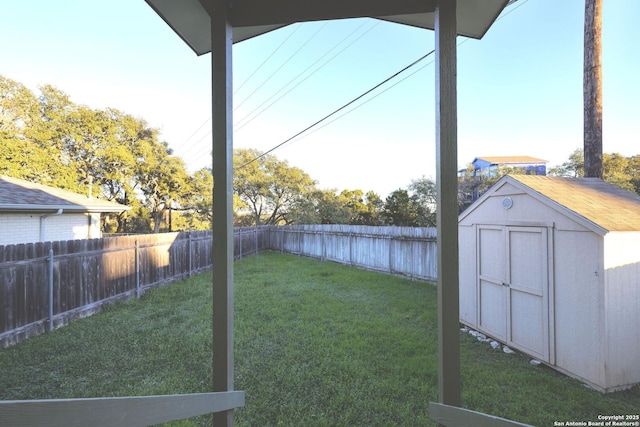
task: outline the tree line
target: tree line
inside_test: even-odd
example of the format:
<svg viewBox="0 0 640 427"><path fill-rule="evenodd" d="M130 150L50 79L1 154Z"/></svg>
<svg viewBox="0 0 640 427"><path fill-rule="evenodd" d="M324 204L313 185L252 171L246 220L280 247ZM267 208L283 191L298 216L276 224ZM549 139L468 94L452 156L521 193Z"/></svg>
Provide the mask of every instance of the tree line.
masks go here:
<svg viewBox="0 0 640 427"><path fill-rule="evenodd" d="M104 232L129 233L211 229L214 179L210 168L204 168L190 174L182 160L173 154L167 142L160 140L158 130L150 127L146 121L112 108L94 109L73 103L67 94L50 85L41 86L37 94L16 81L0 76L0 175L6 175L116 202L131 207L130 211L104 218L103 227ZM384 198L373 191L323 189L305 172L272 155L253 149L236 149L234 153L234 219L237 226L289 224L344 224L363 225L436 226L436 186L434 181L425 177L413 180L404 188L399 188ZM603 155L604 180L640 194L640 155L625 157L616 153ZM483 179L460 179L459 198L461 211L468 206L468 194L482 194L504 174L524 173L522 169L501 167L494 176ZM549 175L579 177L584 175L584 154L579 148L562 164L549 169Z"/></svg>
<svg viewBox="0 0 640 427"><path fill-rule="evenodd" d="M0 174L48 185L130 206L132 210L106 218L102 226L105 232L132 233L209 229L212 223L213 189L212 169L204 168L190 174L183 160L174 155L167 142L160 140L158 130L150 127L146 121L113 108L95 109L73 103L66 93L50 85L40 86L37 94L18 82L0 75ZM272 155L266 155L254 149L234 150L234 211L236 225L341 223L347 224L422 226L433 226L435 222L435 184L428 178L413 180L406 189L400 188L384 199L373 191L323 189L305 172Z"/></svg>

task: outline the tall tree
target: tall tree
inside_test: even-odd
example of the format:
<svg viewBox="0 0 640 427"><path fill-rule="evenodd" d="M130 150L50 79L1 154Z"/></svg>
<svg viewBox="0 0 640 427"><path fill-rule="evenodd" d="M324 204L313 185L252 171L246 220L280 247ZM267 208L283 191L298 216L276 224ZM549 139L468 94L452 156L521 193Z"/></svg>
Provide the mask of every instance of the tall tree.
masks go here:
<svg viewBox="0 0 640 427"><path fill-rule="evenodd" d="M384 207L383 215L386 219L388 225L417 227L422 226L429 226L422 221L428 216L416 195L409 195L408 191L404 189L397 189L390 194L386 199Z"/></svg>
<svg viewBox="0 0 640 427"><path fill-rule="evenodd" d="M73 175L73 170L64 162L60 147L54 146L50 143L42 118L38 98L27 88L22 84L7 78L0 76L0 148L0 174L56 186L64 188L70 188L70 184L60 186L59 177Z"/></svg>
<svg viewBox="0 0 640 427"><path fill-rule="evenodd" d="M290 166L286 161L278 160L274 155L267 155L255 149L239 149L234 152L234 190L250 210L255 225L287 223L293 222L288 216L289 212L293 212L298 205L306 204L309 195L316 191L316 183L305 172L298 168Z"/></svg>
<svg viewBox="0 0 640 427"><path fill-rule="evenodd" d="M172 151L166 142L149 145L137 164L136 179L139 185L137 189L141 191L144 197L144 205L151 213L154 226L153 232L158 233L161 229L161 224L166 212L182 205L184 197L191 193L191 180L186 171L184 163L180 158L171 155Z"/></svg>
<svg viewBox="0 0 640 427"><path fill-rule="evenodd" d="M584 171L585 177L603 178L602 119L602 71L601 54L602 10L603 0L585 0L584 41L584 73L583 77L584 105Z"/></svg>
<svg viewBox="0 0 640 427"><path fill-rule="evenodd" d="M419 216L417 221L420 226L431 227L436 227L436 216L437 202L436 183L432 180L424 176L418 179L412 180L408 188L421 207Z"/></svg>
<svg viewBox="0 0 640 427"><path fill-rule="evenodd" d="M584 176L584 168L585 166L584 153L582 149L577 149L572 153L571 153L568 160L561 165L556 166L550 169L548 173L551 176L556 176L573 177L575 178Z"/></svg>
<svg viewBox="0 0 640 427"><path fill-rule="evenodd" d="M618 186L624 189L640 194L640 155L625 157L618 153L603 153L603 178L605 181ZM576 149L562 165L556 166L549 170L549 175L553 176L576 177L584 177L584 157L582 149Z"/></svg>

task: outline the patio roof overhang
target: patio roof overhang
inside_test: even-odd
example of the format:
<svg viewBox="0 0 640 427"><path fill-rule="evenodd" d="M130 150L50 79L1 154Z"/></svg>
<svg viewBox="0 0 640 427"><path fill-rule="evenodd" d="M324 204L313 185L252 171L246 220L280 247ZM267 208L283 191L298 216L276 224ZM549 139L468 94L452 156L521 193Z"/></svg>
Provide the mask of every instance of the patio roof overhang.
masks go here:
<svg viewBox="0 0 640 427"><path fill-rule="evenodd" d="M435 30L435 16L436 0L325 0L321 2L293 0L233 0L229 9L234 44L296 22L301 22L360 17L369 17L382 20L431 30ZM210 0L145 0L156 12L185 42L198 56L211 51L211 29L210 16L216 12ZM457 35L481 39L506 5L507 0L458 0L456 15L457 21Z"/></svg>

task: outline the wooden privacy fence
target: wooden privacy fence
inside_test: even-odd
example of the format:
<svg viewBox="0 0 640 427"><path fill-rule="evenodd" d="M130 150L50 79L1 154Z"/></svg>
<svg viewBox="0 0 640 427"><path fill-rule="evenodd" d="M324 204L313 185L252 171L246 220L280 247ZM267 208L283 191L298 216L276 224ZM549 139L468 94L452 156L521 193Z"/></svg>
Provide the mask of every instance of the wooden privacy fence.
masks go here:
<svg viewBox="0 0 640 427"><path fill-rule="evenodd" d="M323 225L301 225L295 226L269 227L268 244L269 249L342 263L365 269L422 280L437 281L437 233L435 228L426 228L379 226Z"/></svg>
<svg viewBox="0 0 640 427"><path fill-rule="evenodd" d="M101 239L62 241L0 246L0 347L5 347L30 336L65 325L74 320L97 312L106 304L140 295L148 288L172 281L211 268L212 248L211 231L109 237ZM308 225L304 226L271 226L236 228L234 232L234 255L236 259L268 249L342 263L365 269L422 280L435 281L437 277L436 264L436 230L429 228L354 226L334 225Z"/></svg>
<svg viewBox="0 0 640 427"><path fill-rule="evenodd" d="M188 276L211 267L212 249L212 231L197 232L170 233L109 237L100 239L47 242L0 246L0 347L5 347L27 337L65 325L76 319L90 315L100 310L103 305L141 295L148 288ZM256 227L235 230L236 257L246 256L257 252L259 243L264 240L259 234L267 232Z"/></svg>

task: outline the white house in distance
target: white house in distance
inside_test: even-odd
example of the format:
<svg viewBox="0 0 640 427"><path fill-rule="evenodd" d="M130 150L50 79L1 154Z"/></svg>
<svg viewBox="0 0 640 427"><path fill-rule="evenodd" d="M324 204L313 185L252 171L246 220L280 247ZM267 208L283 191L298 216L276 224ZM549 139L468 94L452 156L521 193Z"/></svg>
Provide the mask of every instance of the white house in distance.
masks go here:
<svg viewBox="0 0 640 427"><path fill-rule="evenodd" d="M52 241L97 238L101 237L100 221L102 213L116 213L131 209L127 206L89 197L75 193L23 180L0 175L0 245L6 245L44 241Z"/></svg>
<svg viewBox="0 0 640 427"><path fill-rule="evenodd" d="M640 383L640 196L594 178L567 178L527 175L504 176L459 217L460 283L460 321L560 371L577 378L596 389L605 392L621 389Z"/></svg>

